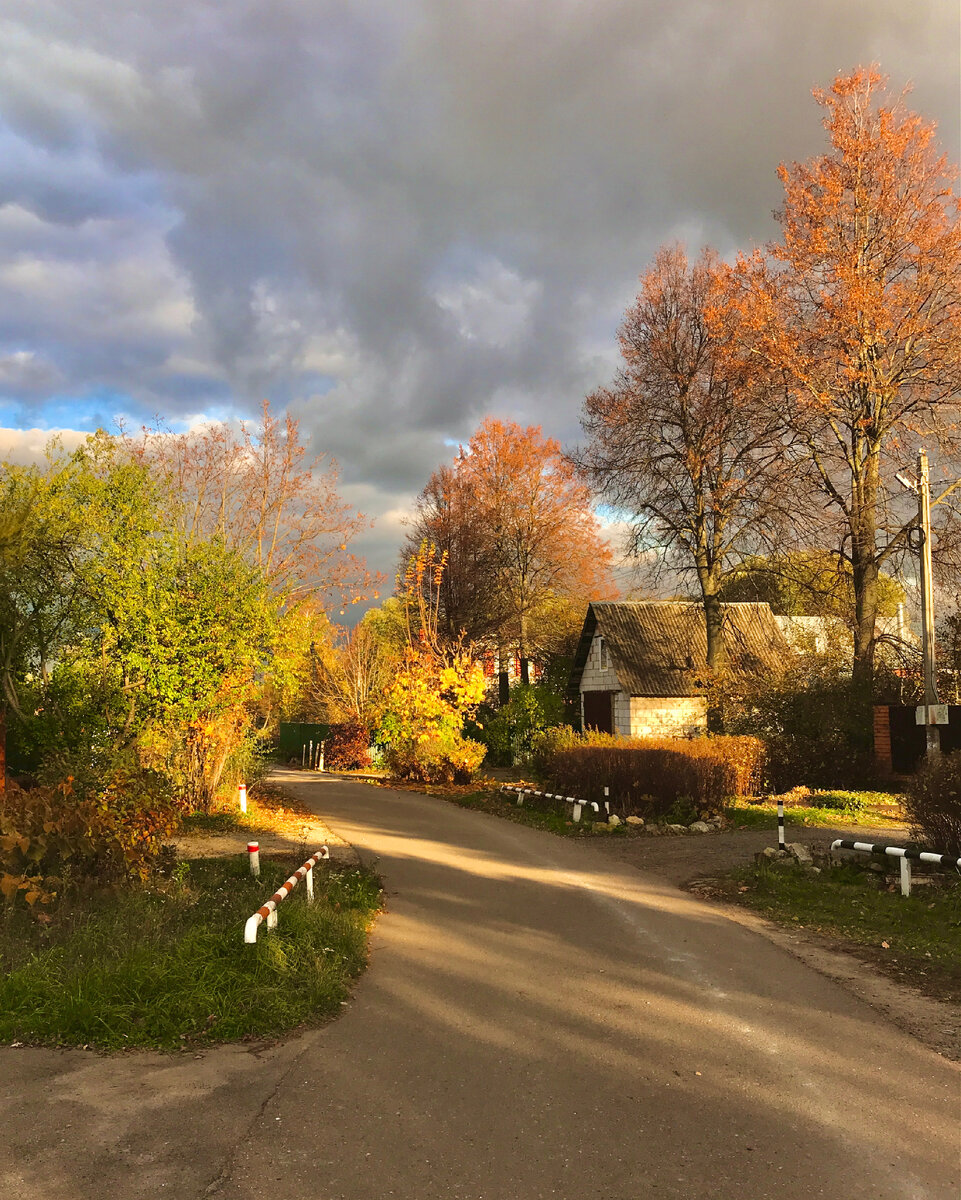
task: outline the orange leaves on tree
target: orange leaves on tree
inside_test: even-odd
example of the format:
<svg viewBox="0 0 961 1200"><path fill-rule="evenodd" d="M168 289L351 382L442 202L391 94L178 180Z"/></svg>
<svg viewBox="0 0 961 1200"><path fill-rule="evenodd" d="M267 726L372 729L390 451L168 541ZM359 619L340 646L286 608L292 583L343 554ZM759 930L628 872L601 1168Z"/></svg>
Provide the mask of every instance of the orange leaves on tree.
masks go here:
<svg viewBox="0 0 961 1200"><path fill-rule="evenodd" d="M869 679L873 669L879 571L904 546L913 511L897 512L898 487L890 478L921 439L938 445L945 474L958 474L961 379L961 228L956 169L936 147L934 125L906 108L903 96L889 97L886 78L873 66L839 76L830 88L813 93L823 109L830 149L806 163L782 164L778 172L784 188L780 241L768 246L768 262L758 254L740 260L731 278L733 299L751 336L749 350L786 388L785 422L795 435L794 447L838 521L833 538L851 564L855 588L855 673Z"/></svg>

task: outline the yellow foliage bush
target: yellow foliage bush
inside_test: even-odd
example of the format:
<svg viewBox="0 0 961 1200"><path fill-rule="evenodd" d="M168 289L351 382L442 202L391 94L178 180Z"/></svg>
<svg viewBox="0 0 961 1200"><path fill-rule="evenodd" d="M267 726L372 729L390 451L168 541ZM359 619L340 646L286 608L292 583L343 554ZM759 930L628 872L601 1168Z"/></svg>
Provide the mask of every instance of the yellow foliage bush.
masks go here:
<svg viewBox="0 0 961 1200"><path fill-rule="evenodd" d="M126 877L146 878L163 844L178 828L181 808L161 790L159 783L142 774L117 774L86 795L77 795L71 778L54 787L22 789L10 780L0 796L0 893L9 905L21 899L30 906L52 903L67 877L104 883Z"/></svg>

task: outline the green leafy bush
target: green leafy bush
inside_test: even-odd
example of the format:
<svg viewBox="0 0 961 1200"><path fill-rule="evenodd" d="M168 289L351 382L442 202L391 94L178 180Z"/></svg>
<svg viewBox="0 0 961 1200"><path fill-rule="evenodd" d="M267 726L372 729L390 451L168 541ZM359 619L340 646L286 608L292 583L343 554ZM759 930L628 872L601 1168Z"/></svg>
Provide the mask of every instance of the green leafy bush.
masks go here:
<svg viewBox="0 0 961 1200"><path fill-rule="evenodd" d="M116 773L94 786L87 784L77 791L71 778L54 787L40 787L24 790L11 781L0 795L0 892L6 902L13 903L19 896L29 905L50 903L68 880L107 883L131 877L145 879L150 873L165 841L177 830L182 811L158 778L145 773Z"/></svg>
<svg viewBox="0 0 961 1200"><path fill-rule="evenodd" d="M482 705L468 732L486 746L488 762L497 766L510 766L516 761L529 758L535 739L548 728L558 726L563 719L564 706L562 697L548 687L521 683L511 688L509 701L498 708L489 704Z"/></svg>
<svg viewBox="0 0 961 1200"><path fill-rule="evenodd" d="M855 687L845 666L845 656L838 647L819 653L813 646L779 674L760 677L725 677L715 685L710 700L728 734L761 737L766 747L767 782L774 792L785 792L797 786L828 789L861 789L874 779L872 698L868 690Z"/></svg>
<svg viewBox="0 0 961 1200"><path fill-rule="evenodd" d="M905 799L905 813L915 836L932 849L956 856L961 856L961 750L954 753L941 755L922 765L908 787Z"/></svg>
<svg viewBox="0 0 961 1200"><path fill-rule="evenodd" d="M663 819L682 801L688 802L685 811L719 814L726 798L755 791L763 767L763 748L759 740L742 736L692 739L609 739L607 744L587 740L555 751L546 762L545 775L555 790L590 801L604 801L604 787L619 812Z"/></svg>
<svg viewBox="0 0 961 1200"><path fill-rule="evenodd" d="M862 815L867 805L864 793L848 791L832 790L834 791L814 792L810 797L811 806L840 811L848 816L854 817Z"/></svg>

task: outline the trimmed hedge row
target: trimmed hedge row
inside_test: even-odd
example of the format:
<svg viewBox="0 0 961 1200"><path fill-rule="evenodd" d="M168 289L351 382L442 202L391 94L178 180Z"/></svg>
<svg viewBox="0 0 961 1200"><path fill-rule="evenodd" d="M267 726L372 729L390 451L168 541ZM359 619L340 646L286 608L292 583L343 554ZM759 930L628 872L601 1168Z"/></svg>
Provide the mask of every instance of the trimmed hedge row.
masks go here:
<svg viewBox="0 0 961 1200"><path fill-rule="evenodd" d="M720 737L689 739L626 739L594 734L587 737L574 734L555 737L553 745L539 747L539 767L551 790L593 801L603 802L605 785L609 790L609 798L617 812L652 818L674 815L680 819L701 815L717 815L728 798L737 795L753 795L759 791L764 759L763 743L752 737Z"/></svg>

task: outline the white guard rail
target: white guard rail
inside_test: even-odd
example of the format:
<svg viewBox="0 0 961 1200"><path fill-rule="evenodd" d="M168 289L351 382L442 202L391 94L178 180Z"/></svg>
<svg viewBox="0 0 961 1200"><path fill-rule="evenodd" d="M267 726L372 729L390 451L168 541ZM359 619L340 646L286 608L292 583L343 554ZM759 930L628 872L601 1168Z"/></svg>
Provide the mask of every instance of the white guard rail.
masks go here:
<svg viewBox="0 0 961 1200"><path fill-rule="evenodd" d="M865 843L849 839L835 839L831 845L831 850L844 849L873 854L882 854L900 859L900 879L902 895L909 896L911 891L911 860L926 862L946 867L961 868L961 859L935 852L921 851L882 844Z"/></svg>
<svg viewBox="0 0 961 1200"><path fill-rule="evenodd" d="M580 821L583 808L588 807L592 808L596 815L601 813L599 803L561 795L543 792L527 788L522 788L512 785L502 785L501 791L517 795L517 806L523 806L524 796L531 796L560 801L573 805L572 818L576 823ZM606 810L609 805L605 805Z"/></svg>
<svg viewBox="0 0 961 1200"><path fill-rule="evenodd" d="M268 929L274 928L277 923L277 907L291 892L301 879L306 879L307 896L309 902L313 900L313 880L312 871L317 862L329 859L329 849L325 844L287 879L275 893L246 921L244 929L244 941L248 944L256 943L259 926L266 920Z"/></svg>

